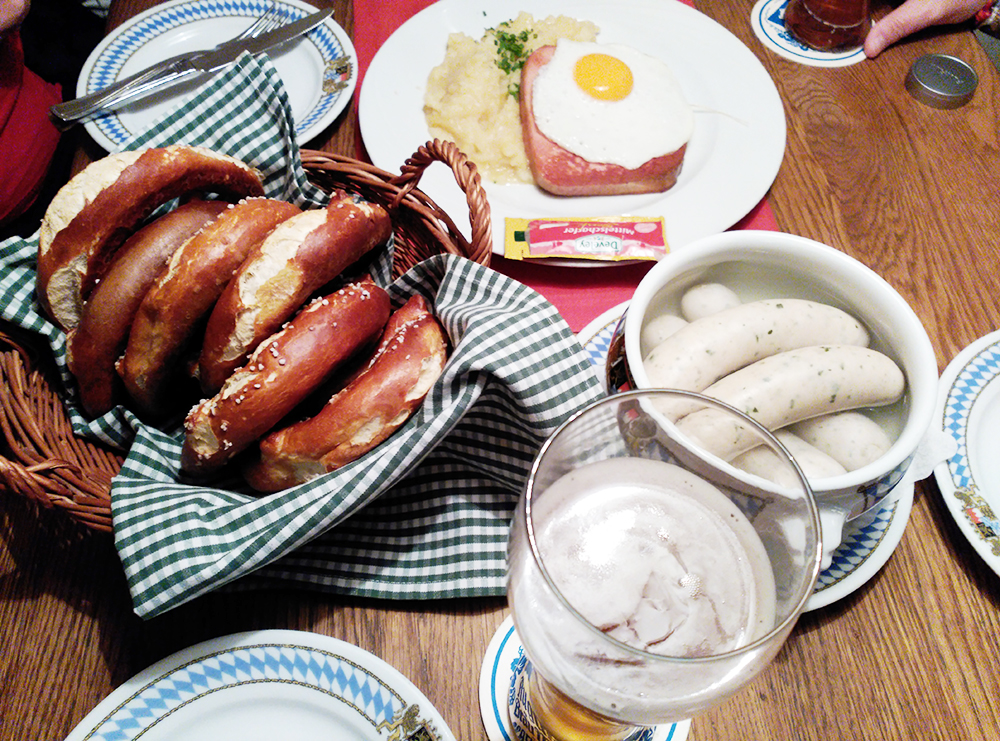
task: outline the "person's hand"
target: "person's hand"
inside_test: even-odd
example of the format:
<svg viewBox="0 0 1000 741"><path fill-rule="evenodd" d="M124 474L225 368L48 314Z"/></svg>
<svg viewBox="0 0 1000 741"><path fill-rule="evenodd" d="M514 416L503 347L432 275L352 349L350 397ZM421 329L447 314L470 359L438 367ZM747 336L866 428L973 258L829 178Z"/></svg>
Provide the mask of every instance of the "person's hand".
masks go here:
<svg viewBox="0 0 1000 741"><path fill-rule="evenodd" d="M26 16L30 7L30 0L3 0L0 4L0 34L19 26Z"/></svg>
<svg viewBox="0 0 1000 741"><path fill-rule="evenodd" d="M874 24L867 36L864 45L864 51L868 57L874 57L891 44L915 32L931 26L964 22L975 16L984 6L986 0L907 0L901 5Z"/></svg>

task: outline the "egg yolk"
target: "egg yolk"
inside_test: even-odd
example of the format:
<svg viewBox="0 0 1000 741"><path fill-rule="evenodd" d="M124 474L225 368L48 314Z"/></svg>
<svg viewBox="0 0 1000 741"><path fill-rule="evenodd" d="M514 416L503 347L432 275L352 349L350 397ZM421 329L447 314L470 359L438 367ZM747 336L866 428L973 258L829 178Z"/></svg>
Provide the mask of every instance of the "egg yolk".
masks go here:
<svg viewBox="0 0 1000 741"><path fill-rule="evenodd" d="M574 80L581 89L596 99L614 101L622 100L631 92L633 85L633 77L630 68L618 58L602 53L590 53L577 60L574 70Z"/></svg>

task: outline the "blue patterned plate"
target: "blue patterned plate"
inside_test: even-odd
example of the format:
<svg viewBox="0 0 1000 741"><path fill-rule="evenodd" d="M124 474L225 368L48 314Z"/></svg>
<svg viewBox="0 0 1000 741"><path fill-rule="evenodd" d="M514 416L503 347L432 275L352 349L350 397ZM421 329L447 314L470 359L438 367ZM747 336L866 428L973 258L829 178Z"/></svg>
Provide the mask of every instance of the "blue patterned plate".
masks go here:
<svg viewBox="0 0 1000 741"><path fill-rule="evenodd" d="M173 55L212 47L239 34L272 6L272 0L170 0L141 13L111 32L93 51L83 66L77 85L78 94L91 93ZM285 86L296 124L296 136L300 145L310 140L335 120L350 102L356 84L357 70L356 53L349 36L331 17L298 41L281 48L270 57ZM202 81L194 80L87 122L86 129L100 145L109 151L115 151L196 89ZM302 0L273 0L290 22L317 10Z"/></svg>
<svg viewBox="0 0 1000 741"><path fill-rule="evenodd" d="M940 423L944 431L957 441L957 452L949 459L935 468L935 476L946 505L964 536L992 569L1000 575L1000 459L997 455L997 444L1000 439L1000 383L996 382L1000 374L1000 330L981 338L966 348L954 358L942 374L939 398Z"/></svg>
<svg viewBox="0 0 1000 741"><path fill-rule="evenodd" d="M455 741L452 733L424 695L394 668L359 648L330 637L299 631L270 630L232 635L199 644L167 658L135 676L98 705L69 736L66 741L182 738L186 741L218 741L222 738L257 739L300 738L354 741Z"/></svg>
<svg viewBox="0 0 1000 741"><path fill-rule="evenodd" d="M914 496L913 482L904 482L899 485L882 500L879 505L860 517L845 524L841 545L834 551L831 565L820 574L813 594L806 603L805 610L810 611L830 604L856 591L882 568L898 544L907 523ZM600 368L600 377L604 383L604 365L613 332L627 305L625 303L610 309L585 327L577 336L592 363Z"/></svg>

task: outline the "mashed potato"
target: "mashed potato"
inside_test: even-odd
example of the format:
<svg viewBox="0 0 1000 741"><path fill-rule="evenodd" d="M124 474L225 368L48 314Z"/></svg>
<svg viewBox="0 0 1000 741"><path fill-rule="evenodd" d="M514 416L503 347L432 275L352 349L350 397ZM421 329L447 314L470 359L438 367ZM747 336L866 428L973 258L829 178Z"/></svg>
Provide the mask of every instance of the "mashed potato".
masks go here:
<svg viewBox="0 0 1000 741"><path fill-rule="evenodd" d="M523 43L525 50L521 62L537 47L555 44L560 37L577 41L595 41L599 29L595 24L562 16L537 20L523 11L517 18L488 30L479 41L460 33L450 35L443 63L430 72L424 100L424 111L432 137L453 141L475 163L486 178L498 183L533 182L522 140L517 90L520 78L520 67L502 52L511 43ZM506 71L500 67L516 67Z"/></svg>

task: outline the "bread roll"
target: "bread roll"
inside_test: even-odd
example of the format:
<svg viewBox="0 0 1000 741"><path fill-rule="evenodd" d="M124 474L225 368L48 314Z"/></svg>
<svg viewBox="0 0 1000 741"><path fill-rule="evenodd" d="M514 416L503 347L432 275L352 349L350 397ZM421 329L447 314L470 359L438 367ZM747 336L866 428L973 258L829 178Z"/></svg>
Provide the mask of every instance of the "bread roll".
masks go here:
<svg viewBox="0 0 1000 741"><path fill-rule="evenodd" d="M323 298L315 299L281 330L259 345L245 366L229 377L216 395L195 406L185 420L185 438L180 466L188 473L203 474L216 470L267 432L360 350L376 342L390 315L390 302L387 293L370 281L351 284Z"/></svg>
<svg viewBox="0 0 1000 741"><path fill-rule="evenodd" d="M310 296L372 250L386 242L391 232L391 220L382 206L365 202L344 193L335 194L327 208L306 211L287 220L272 232L256 251L252 252L222 293L208 320L199 365L199 377L204 393L215 393L234 369L241 365L262 340L270 335Z"/></svg>
<svg viewBox="0 0 1000 741"><path fill-rule="evenodd" d="M130 327L138 307L149 287L166 266L174 251L226 207L226 202L198 200L181 205L139 230L122 245L104 278L97 286L84 306L78 326L68 334L68 365L77 382L81 405L86 413L94 418L110 410L118 400L121 385L115 372L115 363L126 345Z"/></svg>
<svg viewBox="0 0 1000 741"><path fill-rule="evenodd" d="M356 460L387 439L406 422L423 401L430 388L440 375L447 360L447 340L442 328L421 298L415 296L389 320L381 345L370 363L342 390L334 395L317 415L269 434L260 444L260 457L245 468L244 475L250 485L260 491L271 492L297 485Z"/></svg>
<svg viewBox="0 0 1000 741"><path fill-rule="evenodd" d="M251 251L256 248L277 225L301 212L298 207L282 201L251 197L231 206L212 223L175 251L167 269L157 279L139 305L124 354L118 364L118 371L129 394L144 415L154 417L162 415L167 402L166 385L178 369L181 356L191 340L195 337L224 288Z"/></svg>
<svg viewBox="0 0 1000 741"><path fill-rule="evenodd" d="M259 173L238 160L202 147L176 145L169 147L117 153L96 161L72 178L54 197L42 221L39 237L37 292L40 305L59 326L68 331L78 324L82 306L95 284L102 278L118 248L156 208L173 199L196 191L213 192L228 198L237 198L264 193Z"/></svg>

